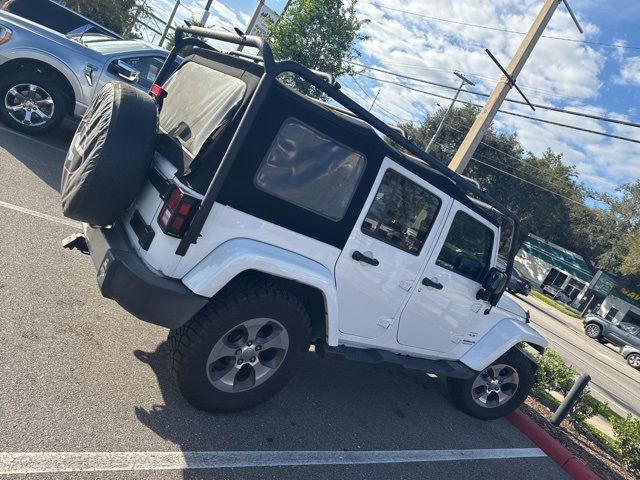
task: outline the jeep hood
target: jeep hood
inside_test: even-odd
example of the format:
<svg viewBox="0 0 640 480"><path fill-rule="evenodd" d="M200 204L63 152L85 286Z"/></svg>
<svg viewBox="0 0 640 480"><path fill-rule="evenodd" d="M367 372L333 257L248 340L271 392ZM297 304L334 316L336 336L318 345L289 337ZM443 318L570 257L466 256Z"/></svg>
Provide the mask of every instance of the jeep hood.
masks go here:
<svg viewBox="0 0 640 480"><path fill-rule="evenodd" d="M526 321L527 317L527 313L519 304L506 294L503 294L495 308L496 308L509 315L510 316L514 316L521 320Z"/></svg>

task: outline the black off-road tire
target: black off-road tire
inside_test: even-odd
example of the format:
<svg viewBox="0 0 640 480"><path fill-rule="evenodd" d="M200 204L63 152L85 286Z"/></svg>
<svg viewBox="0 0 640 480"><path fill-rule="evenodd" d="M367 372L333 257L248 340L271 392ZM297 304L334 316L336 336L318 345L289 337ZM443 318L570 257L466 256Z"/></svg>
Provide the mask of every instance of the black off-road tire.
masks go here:
<svg viewBox="0 0 640 480"><path fill-rule="evenodd" d="M311 320L304 306L296 296L266 279L246 281L215 298L185 325L170 332L168 338L170 370L184 398L196 408L210 412L230 412L244 410L268 399L284 387L289 381L296 366L308 349L311 333ZM237 392L222 391L214 386L207 371L210 354L214 345L232 330L245 321L259 318L276 319L286 330L289 340L289 348L279 367L267 380L251 389Z"/></svg>
<svg viewBox="0 0 640 480"><path fill-rule="evenodd" d="M9 127L18 131L31 135L37 135L46 133L58 127L68 112L68 105L69 99L64 95L64 90L58 82L54 78L48 77L42 72L31 69L26 70L18 70L1 76L0 85L0 116ZM34 85L39 88L38 92L46 92L53 102L53 107L51 118L41 125L27 125L15 119L7 109L6 103L8 94L12 98L14 97L8 93L15 86L29 84Z"/></svg>
<svg viewBox="0 0 640 480"><path fill-rule="evenodd" d="M464 412L474 417L485 420L500 418L511 412L521 405L529 394L535 379L535 371L529 359L515 347L492 363L492 365L504 364L510 366L518 373L519 383L517 388L509 400L502 404L491 408L479 405L473 398L472 387L474 382L483 372L469 379L447 379L448 390L454 405Z"/></svg>
<svg viewBox="0 0 640 480"><path fill-rule="evenodd" d="M61 196L63 212L66 216L92 225L107 226L119 220L135 199L147 178L155 147L158 121L157 106L154 99L144 92L130 85L121 82L107 83L94 97L73 138L65 161L61 184Z"/></svg>

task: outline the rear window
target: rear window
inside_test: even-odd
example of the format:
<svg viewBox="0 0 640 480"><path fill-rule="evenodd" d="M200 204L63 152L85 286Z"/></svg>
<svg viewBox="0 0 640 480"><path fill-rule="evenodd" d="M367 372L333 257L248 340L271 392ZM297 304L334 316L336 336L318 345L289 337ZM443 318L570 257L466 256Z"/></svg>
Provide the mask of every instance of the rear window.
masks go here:
<svg viewBox="0 0 640 480"><path fill-rule="evenodd" d="M195 157L207 139L219 128L225 125L230 115L240 104L246 90L246 85L242 80L206 67L194 62L187 62L172 76L163 85L168 94L164 101L159 120L161 131L167 134L181 145L191 157Z"/></svg>
<svg viewBox="0 0 640 480"><path fill-rule="evenodd" d="M254 182L256 187L272 195L335 221L340 221L344 216L367 163L364 155L340 143L294 118L290 117L284 122L258 170Z"/></svg>

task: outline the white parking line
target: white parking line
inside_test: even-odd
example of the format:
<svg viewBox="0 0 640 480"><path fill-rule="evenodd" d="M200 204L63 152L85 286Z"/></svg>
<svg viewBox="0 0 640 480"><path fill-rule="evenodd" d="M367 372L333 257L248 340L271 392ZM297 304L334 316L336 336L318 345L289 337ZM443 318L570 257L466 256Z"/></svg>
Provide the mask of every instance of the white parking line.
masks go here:
<svg viewBox="0 0 640 480"><path fill-rule="evenodd" d="M161 470L295 466L318 465L347 465L481 460L528 458L545 457L544 452L537 448L514 448L510 449L425 450L387 451L233 451L207 452L52 452L0 453L0 475L15 474L114 471Z"/></svg>
<svg viewBox="0 0 640 480"><path fill-rule="evenodd" d="M82 228L82 224L76 221L58 217L39 212L6 202L0 201L0 207L5 208L33 216L69 226L80 229Z"/></svg>
<svg viewBox="0 0 640 480"><path fill-rule="evenodd" d="M67 150L66 149L52 145L44 141L29 135L4 127L0 127L0 131L6 132L25 139L29 140L29 142L38 144L52 149L64 153L66 156Z"/></svg>

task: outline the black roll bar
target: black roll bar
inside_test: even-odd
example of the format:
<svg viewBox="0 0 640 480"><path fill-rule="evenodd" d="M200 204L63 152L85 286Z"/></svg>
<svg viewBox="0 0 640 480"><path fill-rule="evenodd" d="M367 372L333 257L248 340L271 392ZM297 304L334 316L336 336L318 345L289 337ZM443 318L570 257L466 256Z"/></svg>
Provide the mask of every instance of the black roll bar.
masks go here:
<svg viewBox="0 0 640 480"><path fill-rule="evenodd" d="M344 94L334 85L335 79L328 81L326 76L322 76L299 63L290 60L275 62L272 51L268 43L256 36L240 36L235 34L198 27L176 27L175 46L158 75L160 82L166 80L162 76L168 69L168 64L173 62L182 48L191 38L183 39L185 33L241 45L256 47L261 52L265 71L210 184L191 224L175 253L179 255L185 255L190 245L195 243L236 157L260 106L264 101L276 77L284 73L293 73L330 97L372 127L388 137L419 159L405 158L420 166L427 165L445 176L465 191L473 194L494 208L505 217L511 221L513 226L512 239L507 265L506 274L510 277L513 267L513 261L516 251L516 242L519 225L519 218L500 203L473 184L407 139L395 129L391 127Z"/></svg>

